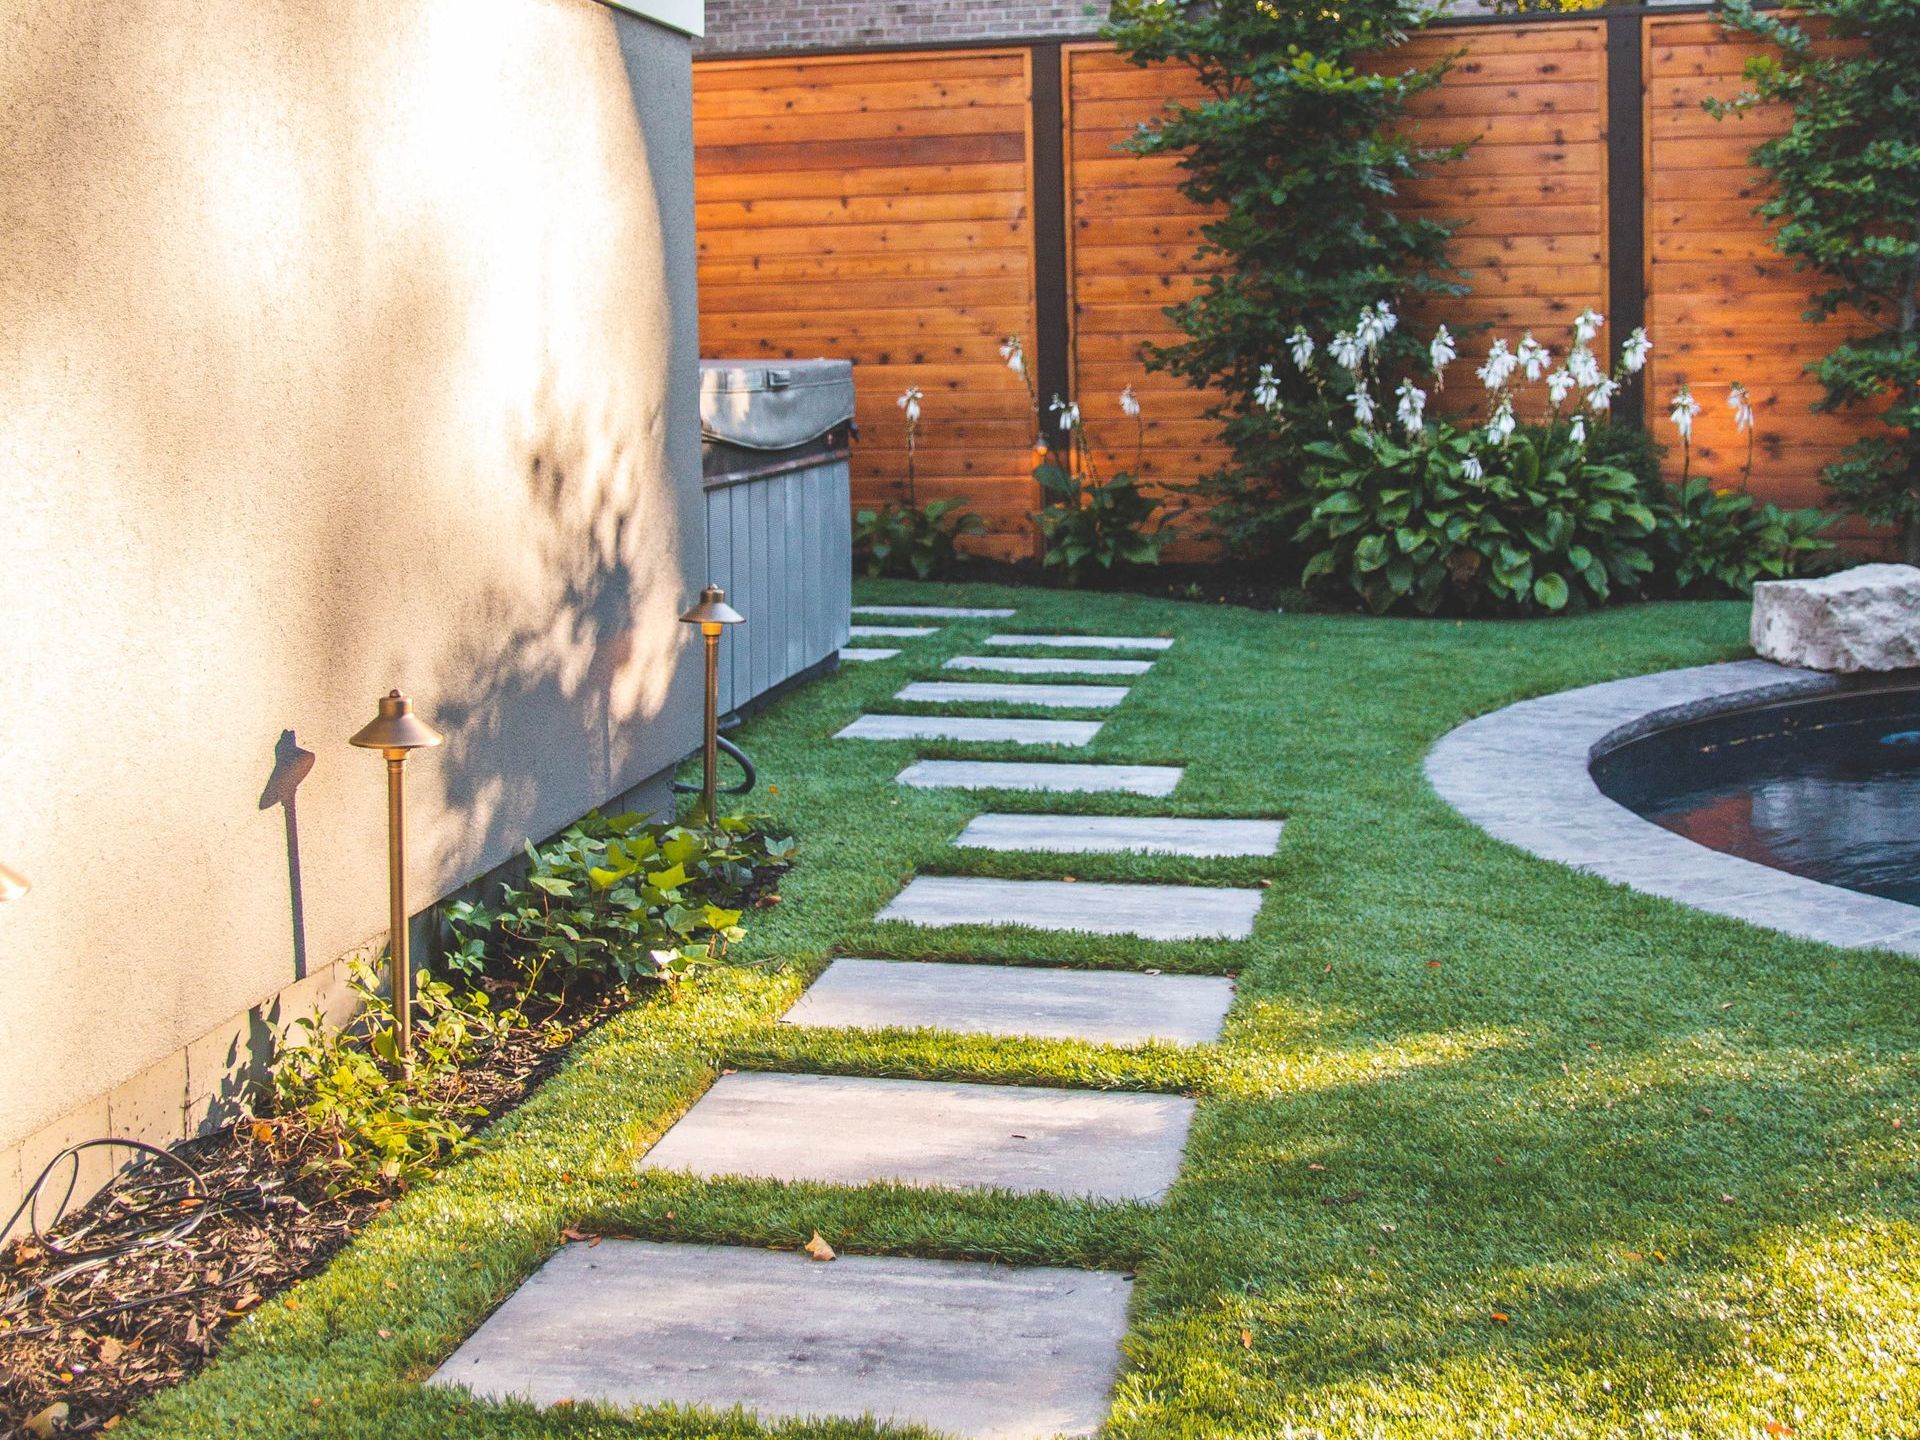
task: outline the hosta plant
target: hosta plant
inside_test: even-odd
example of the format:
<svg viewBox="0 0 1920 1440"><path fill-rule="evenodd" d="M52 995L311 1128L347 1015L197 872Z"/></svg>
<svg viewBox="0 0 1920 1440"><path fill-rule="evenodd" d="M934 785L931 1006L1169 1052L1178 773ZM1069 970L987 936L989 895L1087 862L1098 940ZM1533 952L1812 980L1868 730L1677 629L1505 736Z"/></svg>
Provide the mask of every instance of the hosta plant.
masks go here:
<svg viewBox="0 0 1920 1440"><path fill-rule="evenodd" d="M497 904L457 901L443 910L448 965L472 976L503 965L511 973L533 975L556 970L562 983L575 973L593 973L621 983L649 980L673 983L695 966L717 960L740 934L740 910L722 902L735 899L761 868L785 862L793 842L763 835L747 817L724 817L712 829L650 823L637 814L606 817L594 811L545 847L525 846L529 868L523 884L503 886Z"/></svg>
<svg viewBox="0 0 1920 1440"><path fill-rule="evenodd" d="M1356 426L1339 438L1308 443L1311 511L1294 538L1319 547L1305 567L1304 586L1350 590L1374 611L1524 614L1586 608L1638 588L1654 565L1647 544L1658 523L1633 474L1615 467L1590 463L1565 424L1534 434L1514 434L1504 446L1485 450L1471 433L1438 422L1400 440L1381 430Z"/></svg>
<svg viewBox="0 0 1920 1440"><path fill-rule="evenodd" d="M1706 477L1692 477L1662 497L1656 551L1662 588L1679 597L1700 598L1750 594L1756 581L1790 578L1804 572L1834 546L1822 534L1834 517L1817 509L1786 510L1772 503L1758 503L1749 493L1717 489Z"/></svg>
<svg viewBox="0 0 1920 1440"><path fill-rule="evenodd" d="M925 393L916 385L911 385L896 399L906 423L906 474L904 503L856 512L853 527L853 547L870 576L908 576L924 580L948 573L961 558L957 537L985 533L985 522L979 515L964 510L965 497L952 497L920 506L917 495L917 435Z"/></svg>
<svg viewBox="0 0 1920 1440"><path fill-rule="evenodd" d="M1101 481L1078 404L1055 400L1053 407L1063 441L1062 453L1035 448L1043 457L1032 473L1046 503L1034 517L1043 541L1043 565L1061 568L1069 585L1080 583L1095 565L1106 572L1125 566L1155 564L1170 535L1155 522L1163 501L1142 491L1137 473L1144 450L1144 422L1138 398L1129 384L1120 398L1121 411L1135 420L1138 439L1135 468Z"/></svg>

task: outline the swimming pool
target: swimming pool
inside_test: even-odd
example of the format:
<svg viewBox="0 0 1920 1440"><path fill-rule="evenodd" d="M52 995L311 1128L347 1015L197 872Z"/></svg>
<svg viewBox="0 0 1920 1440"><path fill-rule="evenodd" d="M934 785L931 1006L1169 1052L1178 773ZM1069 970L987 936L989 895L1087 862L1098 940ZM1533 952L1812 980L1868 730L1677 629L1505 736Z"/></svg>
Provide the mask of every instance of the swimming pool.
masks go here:
<svg viewBox="0 0 1920 1440"><path fill-rule="evenodd" d="M1611 799L1658 825L1709 848L1817 881L1920 906L1920 685L1786 701L1730 711L1655 731L1602 753L1590 767L1594 783Z"/></svg>

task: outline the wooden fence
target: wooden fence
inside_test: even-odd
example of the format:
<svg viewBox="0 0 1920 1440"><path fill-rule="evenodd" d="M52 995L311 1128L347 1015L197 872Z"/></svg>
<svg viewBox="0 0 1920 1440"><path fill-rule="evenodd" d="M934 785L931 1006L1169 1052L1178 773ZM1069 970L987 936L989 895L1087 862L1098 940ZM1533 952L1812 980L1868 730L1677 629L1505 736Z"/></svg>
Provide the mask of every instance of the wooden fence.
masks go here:
<svg viewBox="0 0 1920 1440"><path fill-rule="evenodd" d="M1163 308L1190 294L1204 272L1193 256L1206 215L1179 195L1176 162L1115 151L1139 122L1196 93L1184 70L1130 66L1104 44L1048 42L973 49L706 61L695 66L695 115L703 353L731 357L843 356L855 361L862 440L855 450L854 505L897 499L906 489L904 421L895 399L909 383L926 392L916 465L920 499L960 493L989 520L988 553L1024 556L1033 552L1030 392L999 355L1006 335L1025 336L1038 394L1077 397L1111 468L1140 456L1150 481L1185 481L1223 459L1203 394L1140 366L1141 343L1178 336ZM1410 209L1464 223L1453 246L1473 291L1425 317L1532 333L1562 351L1574 316L1590 305L1610 316L1609 344L1644 319L1657 343L1643 395L1657 432L1674 388L1688 383L1706 407L1696 429L1695 467L1733 481L1746 452L1725 402L1729 382L1745 381L1759 413L1754 491L1789 504L1818 502L1817 472L1857 433L1857 422L1808 412L1818 390L1801 371L1842 333L1800 322L1810 282L1770 248L1766 225L1751 213L1764 181L1745 156L1783 117L1760 112L1720 123L1699 108L1702 98L1734 94L1748 46L1701 13L1631 11L1568 19L1445 24L1393 54L1395 66L1460 54L1444 84L1411 105L1412 131L1428 143L1475 142L1465 158L1405 193ZM1117 396L1131 382L1143 400L1144 437L1118 411ZM1449 394L1474 394L1470 358L1449 377Z"/></svg>

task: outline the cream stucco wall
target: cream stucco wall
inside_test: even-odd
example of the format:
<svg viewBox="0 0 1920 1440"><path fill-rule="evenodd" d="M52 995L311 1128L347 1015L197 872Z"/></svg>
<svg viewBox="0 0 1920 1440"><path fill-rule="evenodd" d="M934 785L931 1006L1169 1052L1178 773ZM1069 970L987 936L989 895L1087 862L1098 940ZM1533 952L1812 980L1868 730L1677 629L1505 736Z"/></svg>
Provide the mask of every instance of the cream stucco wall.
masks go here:
<svg viewBox="0 0 1920 1440"><path fill-rule="evenodd" d="M232 1021L385 929L384 815L380 761L344 744L388 687L403 687L449 740L411 765L413 895L420 906L687 752L696 739L697 681L675 616L701 581L687 40L590 0L10 0L0 8L0 788L0 859L35 885L0 913L0 1147L28 1166L61 1135L166 1129L167 1087L201 1044L232 1062Z"/></svg>

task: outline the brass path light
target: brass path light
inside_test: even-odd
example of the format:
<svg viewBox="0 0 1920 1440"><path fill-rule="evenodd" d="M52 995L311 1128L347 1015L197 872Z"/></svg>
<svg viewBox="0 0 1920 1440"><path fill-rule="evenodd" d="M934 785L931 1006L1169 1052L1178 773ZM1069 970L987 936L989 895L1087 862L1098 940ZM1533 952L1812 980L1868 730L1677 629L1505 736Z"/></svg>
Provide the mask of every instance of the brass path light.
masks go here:
<svg viewBox="0 0 1920 1440"><path fill-rule="evenodd" d="M702 794L702 807L708 826L713 826L717 817L718 724L718 641L725 626L744 622L745 617L725 603L725 591L710 582L702 590L699 603L679 618L684 623L698 626L705 642L705 723L703 745L704 772Z"/></svg>
<svg viewBox="0 0 1920 1440"><path fill-rule="evenodd" d="M413 713L409 699L396 689L379 700L377 718L351 737L351 745L383 752L387 770L390 913L390 988L395 1021L396 1052L403 1070L411 1064L411 978L404 869L405 853L404 768L410 750L441 745L443 736Z"/></svg>

